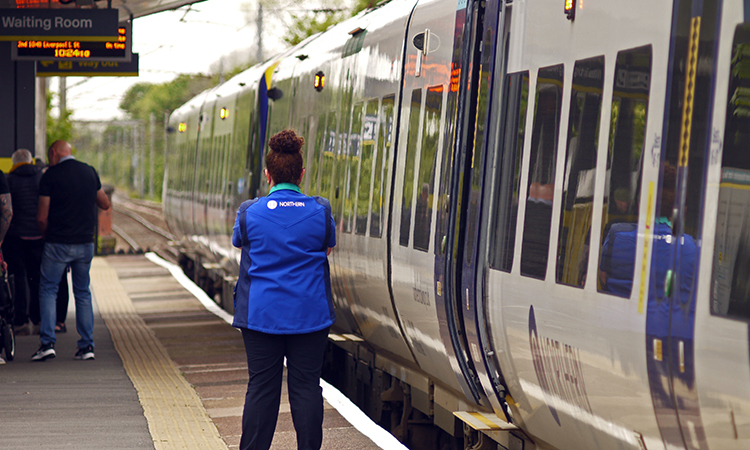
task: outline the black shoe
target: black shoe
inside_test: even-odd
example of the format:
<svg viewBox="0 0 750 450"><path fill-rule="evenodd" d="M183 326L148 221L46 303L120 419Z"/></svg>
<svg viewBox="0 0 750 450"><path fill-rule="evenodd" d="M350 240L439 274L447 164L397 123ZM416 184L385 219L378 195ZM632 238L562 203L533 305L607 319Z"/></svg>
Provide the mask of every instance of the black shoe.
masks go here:
<svg viewBox="0 0 750 450"><path fill-rule="evenodd" d="M54 344L50 343L51 344L42 344L36 353L32 355L31 360L34 361L44 361L47 359L56 357L56 353L54 348Z"/></svg>
<svg viewBox="0 0 750 450"><path fill-rule="evenodd" d="M90 345L84 348L78 348L78 350L75 355L75 359L80 360L88 360L95 359L94 348Z"/></svg>

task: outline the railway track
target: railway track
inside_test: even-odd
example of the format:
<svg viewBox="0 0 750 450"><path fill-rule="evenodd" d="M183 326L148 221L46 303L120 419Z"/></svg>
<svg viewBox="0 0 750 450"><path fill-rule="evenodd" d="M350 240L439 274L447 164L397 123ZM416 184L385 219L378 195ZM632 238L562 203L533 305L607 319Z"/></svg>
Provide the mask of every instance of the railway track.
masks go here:
<svg viewBox="0 0 750 450"><path fill-rule="evenodd" d="M174 238L162 214L160 203L131 199L115 193L112 199L112 229L116 238L115 253L140 253L153 251L168 259L173 260L174 256L170 250L169 244Z"/></svg>

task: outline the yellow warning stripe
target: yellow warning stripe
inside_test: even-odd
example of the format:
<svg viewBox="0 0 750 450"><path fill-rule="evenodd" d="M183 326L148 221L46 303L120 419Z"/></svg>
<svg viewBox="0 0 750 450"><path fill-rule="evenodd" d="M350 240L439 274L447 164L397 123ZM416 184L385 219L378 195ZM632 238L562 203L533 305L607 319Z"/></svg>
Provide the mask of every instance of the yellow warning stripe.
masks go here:
<svg viewBox="0 0 750 450"><path fill-rule="evenodd" d="M719 184L721 188L728 188L746 190L750 190L750 185L734 183L727 182L723 182Z"/></svg>
<svg viewBox="0 0 750 450"><path fill-rule="evenodd" d="M646 273L648 265L649 254L649 250L652 234L653 206L655 187L655 182L649 182L648 198L647 203L647 212L646 223L642 261L640 287L638 307L638 313L643 315L644 311L646 288Z"/></svg>
<svg viewBox="0 0 750 450"><path fill-rule="evenodd" d="M486 418L483 414L476 412L468 412L468 414L481 422L487 426L491 429L499 429L500 427L499 425L493 422Z"/></svg>
<svg viewBox="0 0 750 450"><path fill-rule="evenodd" d="M695 82L697 71L699 41L701 22L701 16L692 18L687 60L684 99L682 117L682 128L680 136L679 159L678 163L679 167L687 167L691 133L695 86Z"/></svg>

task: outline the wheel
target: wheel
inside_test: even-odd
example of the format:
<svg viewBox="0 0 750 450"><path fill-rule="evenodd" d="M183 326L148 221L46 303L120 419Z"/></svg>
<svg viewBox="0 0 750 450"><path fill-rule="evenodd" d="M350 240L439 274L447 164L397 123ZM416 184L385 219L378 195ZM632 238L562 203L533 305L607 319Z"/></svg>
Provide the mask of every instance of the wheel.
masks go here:
<svg viewBox="0 0 750 450"><path fill-rule="evenodd" d="M15 349L15 340L14 331L11 324L6 322L3 326L2 330L3 342L3 346L5 353L5 358L7 361L11 361L14 359Z"/></svg>

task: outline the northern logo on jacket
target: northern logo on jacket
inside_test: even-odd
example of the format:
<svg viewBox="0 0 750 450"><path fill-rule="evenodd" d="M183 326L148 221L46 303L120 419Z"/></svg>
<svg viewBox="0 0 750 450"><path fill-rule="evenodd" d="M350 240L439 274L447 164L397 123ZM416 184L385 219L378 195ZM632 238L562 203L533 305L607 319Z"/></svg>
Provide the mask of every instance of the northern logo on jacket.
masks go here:
<svg viewBox="0 0 750 450"><path fill-rule="evenodd" d="M267 208L273 210L280 206L283 207L304 207L306 203L297 201L286 201L278 202L274 200L270 200L267 204Z"/></svg>

